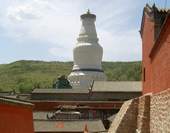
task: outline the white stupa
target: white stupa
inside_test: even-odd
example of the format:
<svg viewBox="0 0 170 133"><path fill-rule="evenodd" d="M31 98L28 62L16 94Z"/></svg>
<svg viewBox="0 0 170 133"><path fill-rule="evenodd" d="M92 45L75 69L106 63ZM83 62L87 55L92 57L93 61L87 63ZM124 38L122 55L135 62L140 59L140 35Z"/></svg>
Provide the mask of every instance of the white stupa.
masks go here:
<svg viewBox="0 0 170 133"><path fill-rule="evenodd" d="M73 52L74 60L74 65L71 73L68 77L69 80L71 85L74 87L90 87L91 84L93 80L96 81L105 81L106 79L106 77L102 69L102 60L103 50L101 46L99 45L95 26L94 22L96 18L97 17L93 14L90 14L90 11L88 10L87 14L85 14L81 15L82 23L79 36L77 40L78 42L74 48Z"/></svg>

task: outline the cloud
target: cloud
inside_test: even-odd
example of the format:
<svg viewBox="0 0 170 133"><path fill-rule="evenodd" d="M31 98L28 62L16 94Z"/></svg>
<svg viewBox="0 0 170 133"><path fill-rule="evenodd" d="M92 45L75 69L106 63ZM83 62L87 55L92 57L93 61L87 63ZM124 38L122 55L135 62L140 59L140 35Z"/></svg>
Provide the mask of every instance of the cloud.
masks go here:
<svg viewBox="0 0 170 133"><path fill-rule="evenodd" d="M14 21L31 21L33 20L42 18L42 14L37 10L36 9L29 6L20 6L18 7L14 7L16 8L10 7L9 6L8 11L7 16Z"/></svg>
<svg viewBox="0 0 170 133"><path fill-rule="evenodd" d="M16 39L21 45L25 41L29 41L37 43L43 44L48 45L47 53L51 55L56 57L61 60L72 60L72 50L76 43L77 43L76 39L78 36L81 24L80 17L81 14L86 12L89 7L91 12L97 15L96 27L100 41L99 42L104 50L104 60L114 61L117 60L141 60L140 39L137 27L132 27L134 22L130 22L133 17L133 12L139 5L132 0L111 1L99 0L89 1L84 0L80 1L76 0L67 1L59 0L54 1L42 0L23 0L25 1L15 0L19 2L14 3L5 3L3 9L0 10L0 14L3 14L0 20L0 26L5 30L4 34L10 38Z"/></svg>
<svg viewBox="0 0 170 133"><path fill-rule="evenodd" d="M78 24L78 22L74 17L71 13L71 11L69 14L69 7L66 11L65 9L67 6L62 5L58 4L55 8L54 4L44 0L31 0L33 1L28 1L20 4L20 5L14 7L10 6L7 8L7 12L5 18L4 16L4 21L1 21L1 26L6 29L6 31L9 36L13 36L15 38L19 39L23 40L23 37L20 35L25 35L24 39L29 39L47 43L51 45L58 45L63 44L63 43L67 45L73 35L71 31L75 31ZM68 41L66 44L66 37L67 36Z"/></svg>

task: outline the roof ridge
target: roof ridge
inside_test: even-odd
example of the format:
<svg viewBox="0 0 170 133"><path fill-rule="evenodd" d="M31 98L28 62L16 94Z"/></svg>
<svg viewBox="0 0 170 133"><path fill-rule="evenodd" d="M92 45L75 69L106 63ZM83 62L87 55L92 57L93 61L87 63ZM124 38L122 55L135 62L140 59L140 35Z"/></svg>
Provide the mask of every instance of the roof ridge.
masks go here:
<svg viewBox="0 0 170 133"><path fill-rule="evenodd" d="M69 119L65 120L57 120L57 121L54 119L55 120L51 119L50 120L48 119L34 119L34 121L44 121L53 122L70 122L75 121L73 122L79 121L77 122L82 122L86 121L87 123L87 121L91 122L98 121L103 121L100 119L95 119L91 120L87 119L80 119L76 120L72 119L68 120Z"/></svg>
<svg viewBox="0 0 170 133"><path fill-rule="evenodd" d="M146 11L149 13L150 13L156 10L159 12L168 12L170 9L170 8L164 7L166 8L161 7L157 7L155 4L151 5L150 3L147 3L145 7Z"/></svg>
<svg viewBox="0 0 170 133"><path fill-rule="evenodd" d="M6 97L2 96L0 96L0 103L9 104L15 105L28 106L33 107L34 105L28 101L19 99Z"/></svg>

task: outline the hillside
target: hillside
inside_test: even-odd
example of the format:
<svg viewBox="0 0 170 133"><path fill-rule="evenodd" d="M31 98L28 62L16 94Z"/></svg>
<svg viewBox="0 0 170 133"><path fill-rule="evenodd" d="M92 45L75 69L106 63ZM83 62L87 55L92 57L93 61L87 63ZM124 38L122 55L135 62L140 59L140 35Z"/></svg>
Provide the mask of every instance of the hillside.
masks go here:
<svg viewBox="0 0 170 133"><path fill-rule="evenodd" d="M61 75L62 74L68 76L72 70L73 62L54 62L34 61L30 61L20 60L22 61L18 61L8 64L4 64L0 65L0 90L6 91L15 89L18 92L25 93L29 92L31 88L36 87L47 88L51 88L53 83L57 80L57 76ZM143 78L141 77L142 73L142 65L141 61L136 61L138 62L103 62L102 65L105 73L107 77L107 80L114 81L125 81L129 80L134 81L139 81Z"/></svg>

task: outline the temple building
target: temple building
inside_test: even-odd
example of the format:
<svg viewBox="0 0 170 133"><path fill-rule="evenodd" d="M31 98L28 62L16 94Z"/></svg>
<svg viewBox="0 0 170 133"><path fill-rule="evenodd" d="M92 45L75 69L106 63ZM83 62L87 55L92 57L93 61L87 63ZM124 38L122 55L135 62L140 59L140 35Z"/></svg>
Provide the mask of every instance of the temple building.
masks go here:
<svg viewBox="0 0 170 133"><path fill-rule="evenodd" d="M106 77L104 73L101 65L102 61L103 50L101 46L99 45L96 30L94 22L96 18L97 17L93 14L91 14L89 10L88 10L87 14L85 14L81 15L82 23L82 25L80 31L79 36L77 40L78 42L74 48L73 52L74 60L74 65L71 73L68 77L69 80L71 85L76 87L77 86L82 88L85 87L90 87L92 81L105 81L106 79Z"/></svg>
<svg viewBox="0 0 170 133"><path fill-rule="evenodd" d="M142 68L143 82L142 80L143 86L143 94L152 93L157 93L166 89L170 86L170 53L170 26L169 13L170 8L159 8L154 5L152 6L148 4L147 5L144 9L140 33L141 34L142 42L142 60L143 60L142 64Z"/></svg>
<svg viewBox="0 0 170 133"><path fill-rule="evenodd" d="M124 103L121 108L119 112L112 123L108 133L126 132L131 133L131 132L142 133L170 133L170 116L169 112L170 108L169 104L170 102L170 8L159 8L154 5L146 4L143 10L143 14L142 19L140 32L142 40L142 69L143 67L142 76L142 92L143 96L129 100Z"/></svg>
<svg viewBox="0 0 170 133"><path fill-rule="evenodd" d="M142 88L142 81L105 81L106 77L101 66L103 50L101 46L99 45L96 31L94 23L96 16L89 11L85 14L81 15L82 23L80 33L78 38L78 42L74 48L73 52L74 60L74 65L71 73L68 77L68 81L64 75L58 77L58 81L54 83L53 88L34 88L31 93L30 102L35 105L34 112L34 120L35 132L38 133L43 131L50 132L83 132L85 124L86 123L89 128L89 132L106 132L109 127L111 121L119 110L125 101L133 98L141 96ZM53 128L44 129L44 125L48 124L53 125L61 123L59 122L63 122L65 126L63 128L59 128L51 127ZM71 123L79 124L78 127L73 124L74 128L67 126Z"/></svg>

